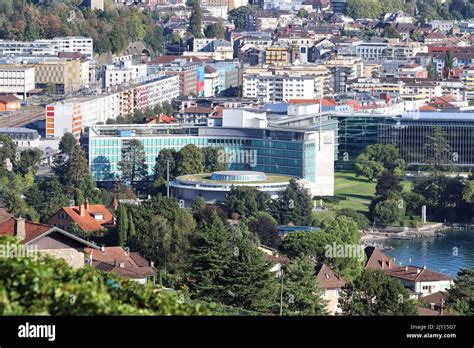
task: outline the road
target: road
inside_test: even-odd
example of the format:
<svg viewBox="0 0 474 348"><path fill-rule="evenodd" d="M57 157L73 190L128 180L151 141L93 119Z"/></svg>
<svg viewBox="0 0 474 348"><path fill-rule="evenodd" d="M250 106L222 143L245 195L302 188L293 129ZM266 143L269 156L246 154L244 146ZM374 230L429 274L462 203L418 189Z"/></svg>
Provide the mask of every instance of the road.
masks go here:
<svg viewBox="0 0 474 348"><path fill-rule="evenodd" d="M29 110L23 110L14 112L7 116L1 115L0 118L0 127L21 127L26 125L37 120L45 119L45 111L44 107L39 107Z"/></svg>

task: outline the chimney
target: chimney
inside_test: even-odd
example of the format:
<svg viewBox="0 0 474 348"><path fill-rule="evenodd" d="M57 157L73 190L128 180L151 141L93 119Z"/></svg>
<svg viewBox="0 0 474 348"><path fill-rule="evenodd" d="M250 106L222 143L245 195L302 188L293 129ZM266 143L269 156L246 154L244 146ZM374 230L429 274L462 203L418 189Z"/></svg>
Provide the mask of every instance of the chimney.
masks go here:
<svg viewBox="0 0 474 348"><path fill-rule="evenodd" d="M86 211L90 210L89 209L89 205L88 198L85 198L84 206Z"/></svg>
<svg viewBox="0 0 474 348"><path fill-rule="evenodd" d="M408 272L408 266L405 267L405 272Z"/></svg>
<svg viewBox="0 0 474 348"><path fill-rule="evenodd" d="M421 271L419 268L417 268L416 272L418 275Z"/></svg>
<svg viewBox="0 0 474 348"><path fill-rule="evenodd" d="M154 268L152 267L154 267L154 262L152 261L150 261L150 267Z"/></svg>
<svg viewBox="0 0 474 348"><path fill-rule="evenodd" d="M125 268L125 262L119 262L119 267L121 268Z"/></svg>
<svg viewBox="0 0 474 348"><path fill-rule="evenodd" d="M105 253L105 245L102 245L101 248L101 252Z"/></svg>
<svg viewBox="0 0 474 348"><path fill-rule="evenodd" d="M20 217L16 220L16 231L15 229L17 239L20 241L23 241L26 237L26 221L24 218Z"/></svg>
<svg viewBox="0 0 474 348"><path fill-rule="evenodd" d="M423 266L423 270L426 270L426 266Z"/></svg>
<svg viewBox="0 0 474 348"><path fill-rule="evenodd" d="M81 217L85 217L86 213L85 205L83 204L81 204L79 208L79 214Z"/></svg>

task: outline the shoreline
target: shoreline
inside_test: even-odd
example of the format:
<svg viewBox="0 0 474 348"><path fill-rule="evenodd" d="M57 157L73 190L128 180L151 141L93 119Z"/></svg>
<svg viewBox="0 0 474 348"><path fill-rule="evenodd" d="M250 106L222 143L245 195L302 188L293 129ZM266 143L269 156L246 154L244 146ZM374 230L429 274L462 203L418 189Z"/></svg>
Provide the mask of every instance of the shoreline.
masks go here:
<svg viewBox="0 0 474 348"><path fill-rule="evenodd" d="M390 239L406 240L410 240L422 238L431 238L445 236L447 233L465 230L474 230L474 224L446 223L440 223L438 224L434 224L430 229L428 225L424 230L414 230L410 229L398 232L387 230L385 231L361 230L361 245L374 246L380 248L387 248L378 242Z"/></svg>

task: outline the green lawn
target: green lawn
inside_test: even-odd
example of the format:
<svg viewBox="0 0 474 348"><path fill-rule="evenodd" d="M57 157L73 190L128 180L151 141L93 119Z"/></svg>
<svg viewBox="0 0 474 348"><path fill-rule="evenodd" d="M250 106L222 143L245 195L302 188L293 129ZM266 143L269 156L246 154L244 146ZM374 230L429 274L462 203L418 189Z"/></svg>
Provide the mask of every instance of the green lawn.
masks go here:
<svg viewBox="0 0 474 348"><path fill-rule="evenodd" d="M345 200L341 200L337 207L338 209L349 208L363 213L368 211L369 205L375 193L376 182L368 182L364 177L356 177L355 173L347 172L335 172L335 195L338 196L345 197Z"/></svg>
<svg viewBox="0 0 474 348"><path fill-rule="evenodd" d="M371 201L375 193L376 182L368 182L366 178L362 177L357 177L353 172L335 172L335 195L337 196L346 197L346 199L340 201L336 208L337 209L349 208L363 213L367 212ZM412 184L408 181L403 181L402 184L404 188L404 191L410 191Z"/></svg>

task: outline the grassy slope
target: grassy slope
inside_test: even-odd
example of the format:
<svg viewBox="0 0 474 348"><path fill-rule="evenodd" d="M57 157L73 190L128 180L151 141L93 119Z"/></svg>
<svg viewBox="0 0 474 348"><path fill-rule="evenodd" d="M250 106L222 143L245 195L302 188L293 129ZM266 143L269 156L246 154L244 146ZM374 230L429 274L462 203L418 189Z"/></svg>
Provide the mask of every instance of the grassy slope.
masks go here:
<svg viewBox="0 0 474 348"><path fill-rule="evenodd" d="M348 198L342 201L337 205L337 209L349 208L358 211L362 213L367 212L371 201L375 193L376 182L369 182L363 177L357 177L354 173L348 172L335 172L335 194L338 196L342 196ZM404 192L411 190L411 183L407 181L403 181Z"/></svg>

